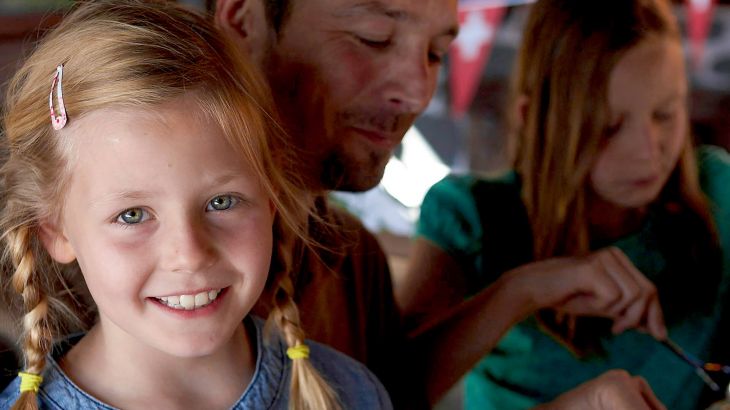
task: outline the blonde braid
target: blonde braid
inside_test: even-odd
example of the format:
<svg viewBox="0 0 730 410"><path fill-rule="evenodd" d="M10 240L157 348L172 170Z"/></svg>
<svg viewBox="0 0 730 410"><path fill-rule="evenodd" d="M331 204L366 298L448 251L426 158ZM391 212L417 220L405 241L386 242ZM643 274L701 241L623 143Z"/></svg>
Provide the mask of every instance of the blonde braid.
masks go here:
<svg viewBox="0 0 730 410"><path fill-rule="evenodd" d="M34 273L35 267L35 258L31 241L31 235L29 226L21 226L8 233L6 239L15 270L12 279L12 286L22 297L26 312L23 319L24 339L22 348L25 360L25 372L39 375L43 372L46 362L46 356L49 352L52 344L52 331L48 322L48 309L49 305L47 296ZM35 391L24 391L20 396L11 409L35 410L39 408Z"/></svg>
<svg viewBox="0 0 730 410"><path fill-rule="evenodd" d="M289 347L304 345L305 335L300 323L299 311L293 299L294 285L290 275L291 258L292 250L297 248L291 241L286 240L280 235L275 235L275 241L274 254L272 260L273 275L275 288L272 300L273 306L269 314L267 326L273 325L279 329ZM289 410L339 410L341 407L338 401L336 393L316 370L308 359L298 359L292 360L291 381L289 399Z"/></svg>

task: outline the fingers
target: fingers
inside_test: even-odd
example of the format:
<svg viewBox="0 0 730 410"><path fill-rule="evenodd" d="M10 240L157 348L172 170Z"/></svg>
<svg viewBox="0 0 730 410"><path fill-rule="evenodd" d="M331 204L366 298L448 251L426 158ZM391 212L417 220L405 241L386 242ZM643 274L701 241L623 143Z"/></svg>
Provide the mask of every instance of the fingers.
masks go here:
<svg viewBox="0 0 730 410"><path fill-rule="evenodd" d="M602 263L602 267L609 276L613 279L620 290L620 294L617 300L608 309L611 314L616 316L620 315L641 300L646 290L641 280L643 276L628 260L624 261L625 255L619 250L614 247L599 251L598 256L599 261ZM634 320L639 318L630 317ZM630 313L636 314L634 311Z"/></svg>
<svg viewBox="0 0 730 410"><path fill-rule="evenodd" d="M574 314L584 314L594 316L600 316L615 319L622 317L625 313L642 295L642 289L633 272L628 271L625 265L614 255L610 249L605 249L595 252L582 260L575 272L571 272L573 276L567 285L572 286L571 298L561 307Z"/></svg>
<svg viewBox="0 0 730 410"><path fill-rule="evenodd" d="M646 331L659 340L666 338L666 330L656 288L631 262L620 249L613 247L597 251L584 258L562 259L554 259L552 263L540 263L539 269L542 279L550 277L552 282L539 287L541 292L551 294L564 295L562 299L548 298L553 301L552 307L577 315L608 317L614 321L612 331L617 334L631 328L638 328ZM553 275L545 275L546 272L553 272Z"/></svg>
<svg viewBox="0 0 730 410"><path fill-rule="evenodd" d="M657 294L654 298L654 302L649 305L647 321L649 333L658 340L662 341L667 339L667 331L661 306Z"/></svg>
<svg viewBox="0 0 730 410"><path fill-rule="evenodd" d="M552 402L539 406L538 409L583 410L666 410L665 406L656 397L648 384L643 378L632 376L624 370L610 370L594 379L587 381L573 389L562 394Z"/></svg>
<svg viewBox="0 0 730 410"><path fill-rule="evenodd" d="M656 396L646 380L639 376L634 376L635 383L642 397L651 410L666 410L666 408Z"/></svg>
<svg viewBox="0 0 730 410"><path fill-rule="evenodd" d="M666 339L666 330L656 288L631 262L622 251L614 247L608 249L608 253L611 257L611 262L616 264L617 272L613 276L621 282L619 286L626 292L621 301L611 311L617 314L613 328L614 333L619 333L629 328L637 327L644 328L654 337L660 340Z"/></svg>
<svg viewBox="0 0 730 410"><path fill-rule="evenodd" d="M616 369L607 372L590 382L596 385L598 398L594 401L599 404L595 408L606 409L626 409L659 410L666 410L666 408L656 396L649 385L646 380L639 376L633 376L624 370Z"/></svg>

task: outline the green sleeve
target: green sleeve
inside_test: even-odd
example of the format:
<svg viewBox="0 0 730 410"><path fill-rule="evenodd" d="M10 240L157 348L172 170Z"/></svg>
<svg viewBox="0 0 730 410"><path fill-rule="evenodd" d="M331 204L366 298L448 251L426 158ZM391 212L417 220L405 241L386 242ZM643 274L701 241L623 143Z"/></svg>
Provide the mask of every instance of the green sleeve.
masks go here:
<svg viewBox="0 0 730 410"><path fill-rule="evenodd" d="M698 148L697 153L699 169L700 184L710 203L711 210L718 228L721 241L724 249L730 249L726 246L730 240L730 155L724 148L706 145Z"/></svg>
<svg viewBox="0 0 730 410"><path fill-rule="evenodd" d="M475 181L475 177L465 176L448 176L431 187L422 203L419 221L416 230L416 236L421 237L433 243L453 257L458 258L475 256L481 248L482 230L478 211L473 197L471 193L471 187Z"/></svg>
<svg viewBox="0 0 730 410"><path fill-rule="evenodd" d="M697 153L699 169L700 184L709 201L710 207L717 229L724 260L723 293L730 287L730 155L724 148L706 145L698 148Z"/></svg>

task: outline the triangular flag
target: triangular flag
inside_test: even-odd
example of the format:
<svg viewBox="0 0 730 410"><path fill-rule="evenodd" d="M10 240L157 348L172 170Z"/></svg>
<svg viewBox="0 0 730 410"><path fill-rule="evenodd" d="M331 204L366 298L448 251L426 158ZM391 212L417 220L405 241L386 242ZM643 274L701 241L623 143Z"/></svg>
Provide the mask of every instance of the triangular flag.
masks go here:
<svg viewBox="0 0 730 410"><path fill-rule="evenodd" d="M450 51L450 65L449 70L451 97L451 112L454 117L459 118L465 114L470 106L476 92L482 72L487 61L493 41L506 9L502 6L495 6L493 0L490 6L476 7L472 4L467 7L460 8L458 14L460 26L459 34L454 42Z"/></svg>
<svg viewBox="0 0 730 410"><path fill-rule="evenodd" d="M693 66L697 68L702 64L704 52L704 47L712 21L716 0L686 0L687 8L687 26L690 43Z"/></svg>

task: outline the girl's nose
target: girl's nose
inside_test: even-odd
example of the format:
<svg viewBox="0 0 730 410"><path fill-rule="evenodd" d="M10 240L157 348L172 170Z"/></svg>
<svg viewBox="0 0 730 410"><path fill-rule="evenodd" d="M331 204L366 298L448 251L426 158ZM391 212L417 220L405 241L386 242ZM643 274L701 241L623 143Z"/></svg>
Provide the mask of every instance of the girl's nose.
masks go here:
<svg viewBox="0 0 730 410"><path fill-rule="evenodd" d="M215 263L215 251L209 234L203 224L197 221L193 220L171 226L167 233L167 238L162 240L166 243L162 262L165 269L173 272L190 273L203 272Z"/></svg>

